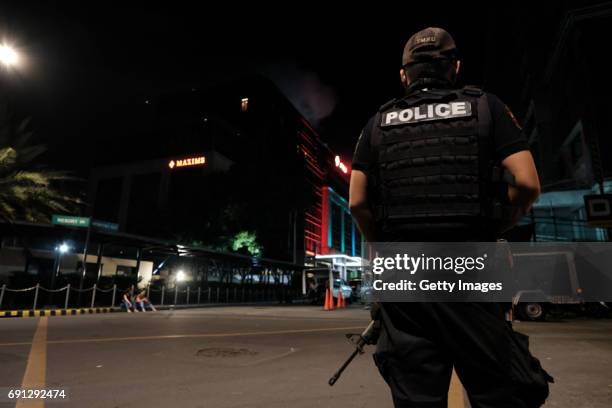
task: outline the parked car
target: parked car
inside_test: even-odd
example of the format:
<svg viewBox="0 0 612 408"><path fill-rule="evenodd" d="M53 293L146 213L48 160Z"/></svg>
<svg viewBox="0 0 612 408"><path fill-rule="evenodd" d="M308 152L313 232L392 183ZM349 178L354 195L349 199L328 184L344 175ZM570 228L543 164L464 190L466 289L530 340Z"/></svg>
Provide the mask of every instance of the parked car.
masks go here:
<svg viewBox="0 0 612 408"><path fill-rule="evenodd" d="M351 287L347 284L347 282L341 279L337 278L333 280L335 281L334 282L332 294L334 298L338 298L338 292L339 290L342 294L343 298L349 303L350 303L352 298L351 297L353 292Z"/></svg>

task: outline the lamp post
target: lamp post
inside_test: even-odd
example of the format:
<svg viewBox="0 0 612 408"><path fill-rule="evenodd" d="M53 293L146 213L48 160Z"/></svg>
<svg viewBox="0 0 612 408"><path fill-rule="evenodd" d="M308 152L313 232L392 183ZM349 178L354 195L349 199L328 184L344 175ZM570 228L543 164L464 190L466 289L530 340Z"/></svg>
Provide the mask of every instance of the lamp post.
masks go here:
<svg viewBox="0 0 612 408"><path fill-rule="evenodd" d="M56 259L54 267L52 272L51 279L51 290L55 290L55 284L56 278L59 274L61 269L61 261L62 255L66 253L70 250L70 246L67 243L63 242L55 248L56 255ZM53 292L49 292L49 303L52 304L52 298Z"/></svg>
<svg viewBox="0 0 612 408"><path fill-rule="evenodd" d="M54 289L55 279L60 274L61 262L62 255L68 252L70 249L69 245L64 242L65 243L62 243L56 248L57 256L56 268L55 269L52 276L53 276L51 287L51 289Z"/></svg>

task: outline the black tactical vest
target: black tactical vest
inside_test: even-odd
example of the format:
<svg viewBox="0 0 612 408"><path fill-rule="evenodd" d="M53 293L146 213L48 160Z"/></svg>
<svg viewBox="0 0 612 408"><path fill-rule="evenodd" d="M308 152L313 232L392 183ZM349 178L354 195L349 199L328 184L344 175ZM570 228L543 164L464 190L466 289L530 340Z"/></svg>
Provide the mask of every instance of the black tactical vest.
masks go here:
<svg viewBox="0 0 612 408"><path fill-rule="evenodd" d="M485 93L476 88L440 89L418 90L401 99L392 101L382 106L377 115L372 135L372 146L377 155L377 164L371 182L376 221L382 236L387 237L395 235L395 239L419 238L411 233L442 234L456 232L469 234L474 239L486 239L493 238L501 215L500 206L507 198L506 188L499 165L495 163L490 138L490 113Z"/></svg>

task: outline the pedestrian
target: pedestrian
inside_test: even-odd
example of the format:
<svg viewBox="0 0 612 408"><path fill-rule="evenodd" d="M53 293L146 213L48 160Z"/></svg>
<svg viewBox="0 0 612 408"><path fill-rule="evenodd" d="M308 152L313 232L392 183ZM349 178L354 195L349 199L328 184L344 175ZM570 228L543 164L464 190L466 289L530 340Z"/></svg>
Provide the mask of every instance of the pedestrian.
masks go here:
<svg viewBox="0 0 612 408"><path fill-rule="evenodd" d="M136 297L135 301L136 305L140 305L142 313L143 312L147 311L146 310L145 306L148 306L152 311L156 311L156 309L150 301L146 295L146 290L142 288Z"/></svg>
<svg viewBox="0 0 612 408"><path fill-rule="evenodd" d="M127 312L131 313L133 308L134 311L138 311L137 310L134 304L134 289L133 285L129 287L123 292L122 299L122 306L124 306L125 307Z"/></svg>
<svg viewBox="0 0 612 408"><path fill-rule="evenodd" d="M383 105L365 126L357 143L352 165L349 206L361 232L369 242L404 241L435 242L496 241L500 232L514 225L529 209L539 194L539 179L527 141L509 108L494 95L475 87L457 88L456 81L461 65L454 40L444 29L428 28L413 35L405 45L400 76L406 94ZM445 407L453 365L466 390L473 408L493 407L528 408L541 406L548 395L548 382L553 381L529 352L525 337L514 331L505 319L505 309L497 303L380 303L381 330L375 355L376 365L389 386L396 407ZM512 209L502 216L500 209Z"/></svg>
<svg viewBox="0 0 612 408"><path fill-rule="evenodd" d="M307 298L310 299L310 303L312 304L316 304L318 300L318 294L319 290L318 286L319 286L314 277L308 279L308 287Z"/></svg>

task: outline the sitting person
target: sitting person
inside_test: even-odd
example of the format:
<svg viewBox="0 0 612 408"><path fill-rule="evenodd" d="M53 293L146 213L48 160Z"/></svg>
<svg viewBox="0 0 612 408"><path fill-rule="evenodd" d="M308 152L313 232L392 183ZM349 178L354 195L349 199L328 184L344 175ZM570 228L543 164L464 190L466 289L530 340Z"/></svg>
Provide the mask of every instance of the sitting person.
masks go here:
<svg viewBox="0 0 612 408"><path fill-rule="evenodd" d="M142 289L138 294L135 299L135 303L140 305L142 312L146 312L145 305L148 305L152 311L156 311L156 309L149 300L146 295L146 290Z"/></svg>
<svg viewBox="0 0 612 408"><path fill-rule="evenodd" d="M124 306L125 307L127 312L132 312L132 308L136 311L138 311L135 306L133 302L133 297L134 295L133 290L133 286L130 286L129 288L124 291L122 298L122 306Z"/></svg>
<svg viewBox="0 0 612 408"><path fill-rule="evenodd" d="M310 300L311 304L315 304L317 303L319 299L318 298L319 286L315 279L310 279L308 286L307 298Z"/></svg>

